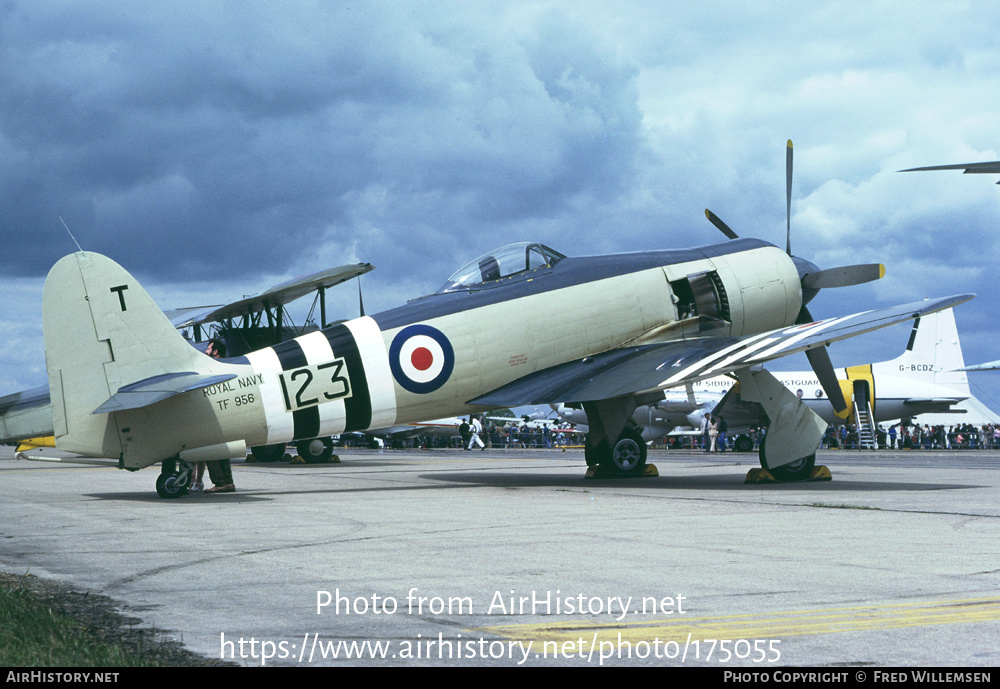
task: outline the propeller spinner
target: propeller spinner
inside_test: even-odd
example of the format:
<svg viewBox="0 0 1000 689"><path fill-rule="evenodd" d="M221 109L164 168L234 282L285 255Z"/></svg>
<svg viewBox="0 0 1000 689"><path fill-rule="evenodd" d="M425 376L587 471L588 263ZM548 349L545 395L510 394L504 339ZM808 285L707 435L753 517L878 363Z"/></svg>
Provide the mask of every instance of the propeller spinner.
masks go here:
<svg viewBox="0 0 1000 689"><path fill-rule="evenodd" d="M791 250L790 216L793 161L793 143L789 138L786 149L786 252L794 261L798 270L803 292L801 309L796 320L796 324L805 324L815 321L806 306L820 289L851 286L881 279L886 272L883 264L863 264L839 267L822 270L808 260L793 256ZM825 347L818 347L805 352L810 364L830 402L839 414L848 408L828 353ZM706 218L729 239L737 239L738 235L710 210L706 209Z"/></svg>

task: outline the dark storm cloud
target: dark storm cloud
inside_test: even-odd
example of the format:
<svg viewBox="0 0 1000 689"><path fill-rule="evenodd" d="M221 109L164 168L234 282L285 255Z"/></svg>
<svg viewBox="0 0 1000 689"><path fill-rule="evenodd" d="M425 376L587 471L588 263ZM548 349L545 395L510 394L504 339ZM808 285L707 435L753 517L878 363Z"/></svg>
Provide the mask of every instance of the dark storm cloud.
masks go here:
<svg viewBox="0 0 1000 689"><path fill-rule="evenodd" d="M394 227L387 228L403 249L426 248L427 234L402 231L423 226L455 243L472 232L501 233L512 221L557 213L580 194L606 198L628 183L639 138L634 67L580 46L595 42L576 29L550 22L522 43L483 17L470 28L377 4L359 12L340 5L285 9L269 5L192 4L184 10L126 5L118 13L67 3L45 12L32 5L9 6L3 21L5 65L0 132L7 160L15 161L2 174L2 194L19 201L4 222L20 259L6 263L8 271L42 271L70 248L56 217L63 216L86 248L106 252L136 269L179 279L210 270L221 277L247 265L276 265L284 254L291 260L335 227L351 232L349 200L374 185L386 190Z"/></svg>
<svg viewBox="0 0 1000 689"><path fill-rule="evenodd" d="M1000 11L989 5L896 2L751 5L731 1L702 5L634 2L178 2L8 2L0 5L0 228L5 244L0 263L6 277L2 318L9 331L41 308L24 302L51 264L74 247L58 219L63 217L85 248L106 253L137 274L155 293L178 301L227 298L345 262L370 261L377 271L363 280L369 309L388 308L439 286L457 266L499 244L535 238L571 255L698 245L722 238L702 215L708 206L741 233L784 245L784 141L796 140L792 249L824 266L884 261L888 276L878 284L821 295L816 312L831 315L956 292L979 291L980 299L959 309L959 327L970 324L970 361L992 360L990 308L1000 296L994 280L997 181L946 173L897 174L902 167L997 159L1000 64L993 31ZM6 376L30 370L42 338L20 327ZM869 361L860 337L849 364Z"/></svg>

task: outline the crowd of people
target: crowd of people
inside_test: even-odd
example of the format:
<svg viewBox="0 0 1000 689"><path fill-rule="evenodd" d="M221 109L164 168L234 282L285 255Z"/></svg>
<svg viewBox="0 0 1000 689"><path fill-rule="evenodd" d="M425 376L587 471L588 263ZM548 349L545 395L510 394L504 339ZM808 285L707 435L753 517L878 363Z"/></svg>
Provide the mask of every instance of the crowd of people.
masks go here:
<svg viewBox="0 0 1000 689"><path fill-rule="evenodd" d="M491 448L545 448L564 447L583 443L583 434L579 432L570 424L553 422L529 423L521 419L512 418L508 420L486 419L481 432ZM468 443L463 436L463 444L468 447Z"/></svg>
<svg viewBox="0 0 1000 689"><path fill-rule="evenodd" d="M885 429L881 424L877 428L876 437L879 449L955 449L1000 449L1000 425L986 424L979 426L968 424L961 424L949 426L920 424L906 425L896 423ZM734 450L738 439L743 439L743 449L757 449L766 432L765 428L757 428L729 437L717 427L721 424L713 420L701 429L701 433L684 436L671 436L662 440L662 447L677 449L701 449L706 452ZM820 445L821 449L857 449L861 447L857 430L853 424L829 426Z"/></svg>
<svg viewBox="0 0 1000 689"><path fill-rule="evenodd" d="M1000 449L1000 425L986 424L979 426L968 424L959 424L950 426L940 425L935 426L915 424L911 425L895 424L886 429L880 424L877 428L877 441L879 448L888 449ZM851 424L828 428L821 447L841 447L847 449L857 448L859 444L857 429Z"/></svg>
<svg viewBox="0 0 1000 689"><path fill-rule="evenodd" d="M910 425L894 424L887 429L880 425L877 430L877 442L880 449L1000 449L1000 425L989 424L978 426L963 424L950 426ZM520 420L512 419L506 422L487 420L479 432L485 446L493 448L557 448L584 444L584 434L571 424L528 424ZM700 450L721 452L734 450L738 438L742 440L743 449L757 448L767 430L757 428L730 435L724 419L712 419L698 431L665 437L652 442L653 447ZM822 449L838 448L855 449L860 447L857 430L853 424L828 427L821 444ZM418 445L426 447L443 447L458 446L459 439L444 437L426 437L419 440ZM462 435L461 446L469 448L471 435Z"/></svg>
<svg viewBox="0 0 1000 689"><path fill-rule="evenodd" d="M461 447L465 449L556 448L583 445L586 435L572 424L555 422L527 422L521 419L502 420L471 416L460 431L460 436L424 436L413 440L413 446L432 448ZM906 425L897 423L885 428L880 424L877 429L877 440L879 449L1000 449L1000 425L987 424L979 426L964 424L950 426ZM707 452L721 452L738 450L752 451L757 449L766 432L766 428L740 429L738 433L729 433L725 418L708 415L700 429L667 436L652 443L653 448L700 450ZM822 449L858 449L860 445L857 429L853 424L828 426L821 444Z"/></svg>

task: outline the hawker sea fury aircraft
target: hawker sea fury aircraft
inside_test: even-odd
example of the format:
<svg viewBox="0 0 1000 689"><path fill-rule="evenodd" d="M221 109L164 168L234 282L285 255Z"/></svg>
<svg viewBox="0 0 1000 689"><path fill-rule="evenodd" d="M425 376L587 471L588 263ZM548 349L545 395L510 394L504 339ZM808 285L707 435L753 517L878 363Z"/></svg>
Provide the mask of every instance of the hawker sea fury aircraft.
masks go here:
<svg viewBox="0 0 1000 689"><path fill-rule="evenodd" d="M907 421L920 413L953 413L953 407L971 396L964 367L964 360L953 311L947 310L916 319L904 353L889 361L837 369L838 382L847 406L838 414L813 371L776 372L775 377L829 424L851 423L860 426L899 420ZM705 414L724 416L738 450L753 450L753 441L743 445L736 435L760 424L763 420L757 405L740 405L738 391L726 397L736 382L728 376L720 376L695 383L687 388L665 390L663 400L638 408L633 416L634 421L643 427L642 437L648 441L661 439L681 427L698 429ZM561 419L580 425L588 423L583 410L561 405L553 405Z"/></svg>
<svg viewBox="0 0 1000 689"><path fill-rule="evenodd" d="M132 470L162 462L157 491L167 498L185 493L191 462L245 455L247 445L264 445L508 407L566 401L582 403L592 423L586 446L587 461L627 473L642 468L645 444L629 420L636 407L664 389L734 371L746 397L761 402L771 421L761 464L774 468L810 461L827 424L767 372L750 367L784 355L823 345L963 302L969 295L927 301L816 322L802 313L812 280L833 280L831 274L757 239L739 239L695 249L570 259L540 244L517 244L483 256L459 271L436 293L375 316L359 318L224 362L192 349L131 275L107 257L85 251L67 256L50 270L43 295L43 326L57 448L87 456L117 458L119 466ZM820 357L819 380L831 378ZM550 318L550 311L565 315L565 322Z"/></svg>
<svg viewBox="0 0 1000 689"><path fill-rule="evenodd" d="M386 312L351 320L228 360L212 359L189 346L134 278L109 258L85 251L66 256L51 269L43 293L43 327L56 447L83 456L112 458L129 471L162 463L156 489L165 498L185 493L192 462L243 456L246 448L510 407L566 402L582 404L591 424L584 451L588 462L622 474L642 471L646 447L631 417L637 407L663 395L661 391L732 371L740 382L743 399L760 403L770 423L760 462L788 479L808 478L826 423L758 364L805 350L819 381L838 409L847 407L824 345L962 303L972 295L941 298L815 322L805 304L822 288L852 285L881 277L881 264L821 270L806 260L758 239L740 239L712 213L708 216L731 240L693 249L570 258L540 244L515 244L482 256L459 270L435 293Z"/></svg>

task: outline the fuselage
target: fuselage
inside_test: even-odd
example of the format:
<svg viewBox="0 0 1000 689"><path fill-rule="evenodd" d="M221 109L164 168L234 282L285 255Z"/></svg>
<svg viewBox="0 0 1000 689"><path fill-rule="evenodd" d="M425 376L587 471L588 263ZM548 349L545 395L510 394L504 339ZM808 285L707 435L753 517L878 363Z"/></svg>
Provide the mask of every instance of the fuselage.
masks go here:
<svg viewBox="0 0 1000 689"><path fill-rule="evenodd" d="M559 257L504 274L483 269L483 280L474 279L374 316L359 318L227 361L209 361L203 373L236 374L232 380L158 403L155 426L144 424L145 408L120 413L119 425L130 429L122 440L123 464L138 468L194 448L240 441L255 446L411 423L484 410L467 402L528 374L625 345L709 337L738 336L792 325L801 307L802 295L796 265L782 250L759 240L743 239L693 249L578 258Z"/></svg>

